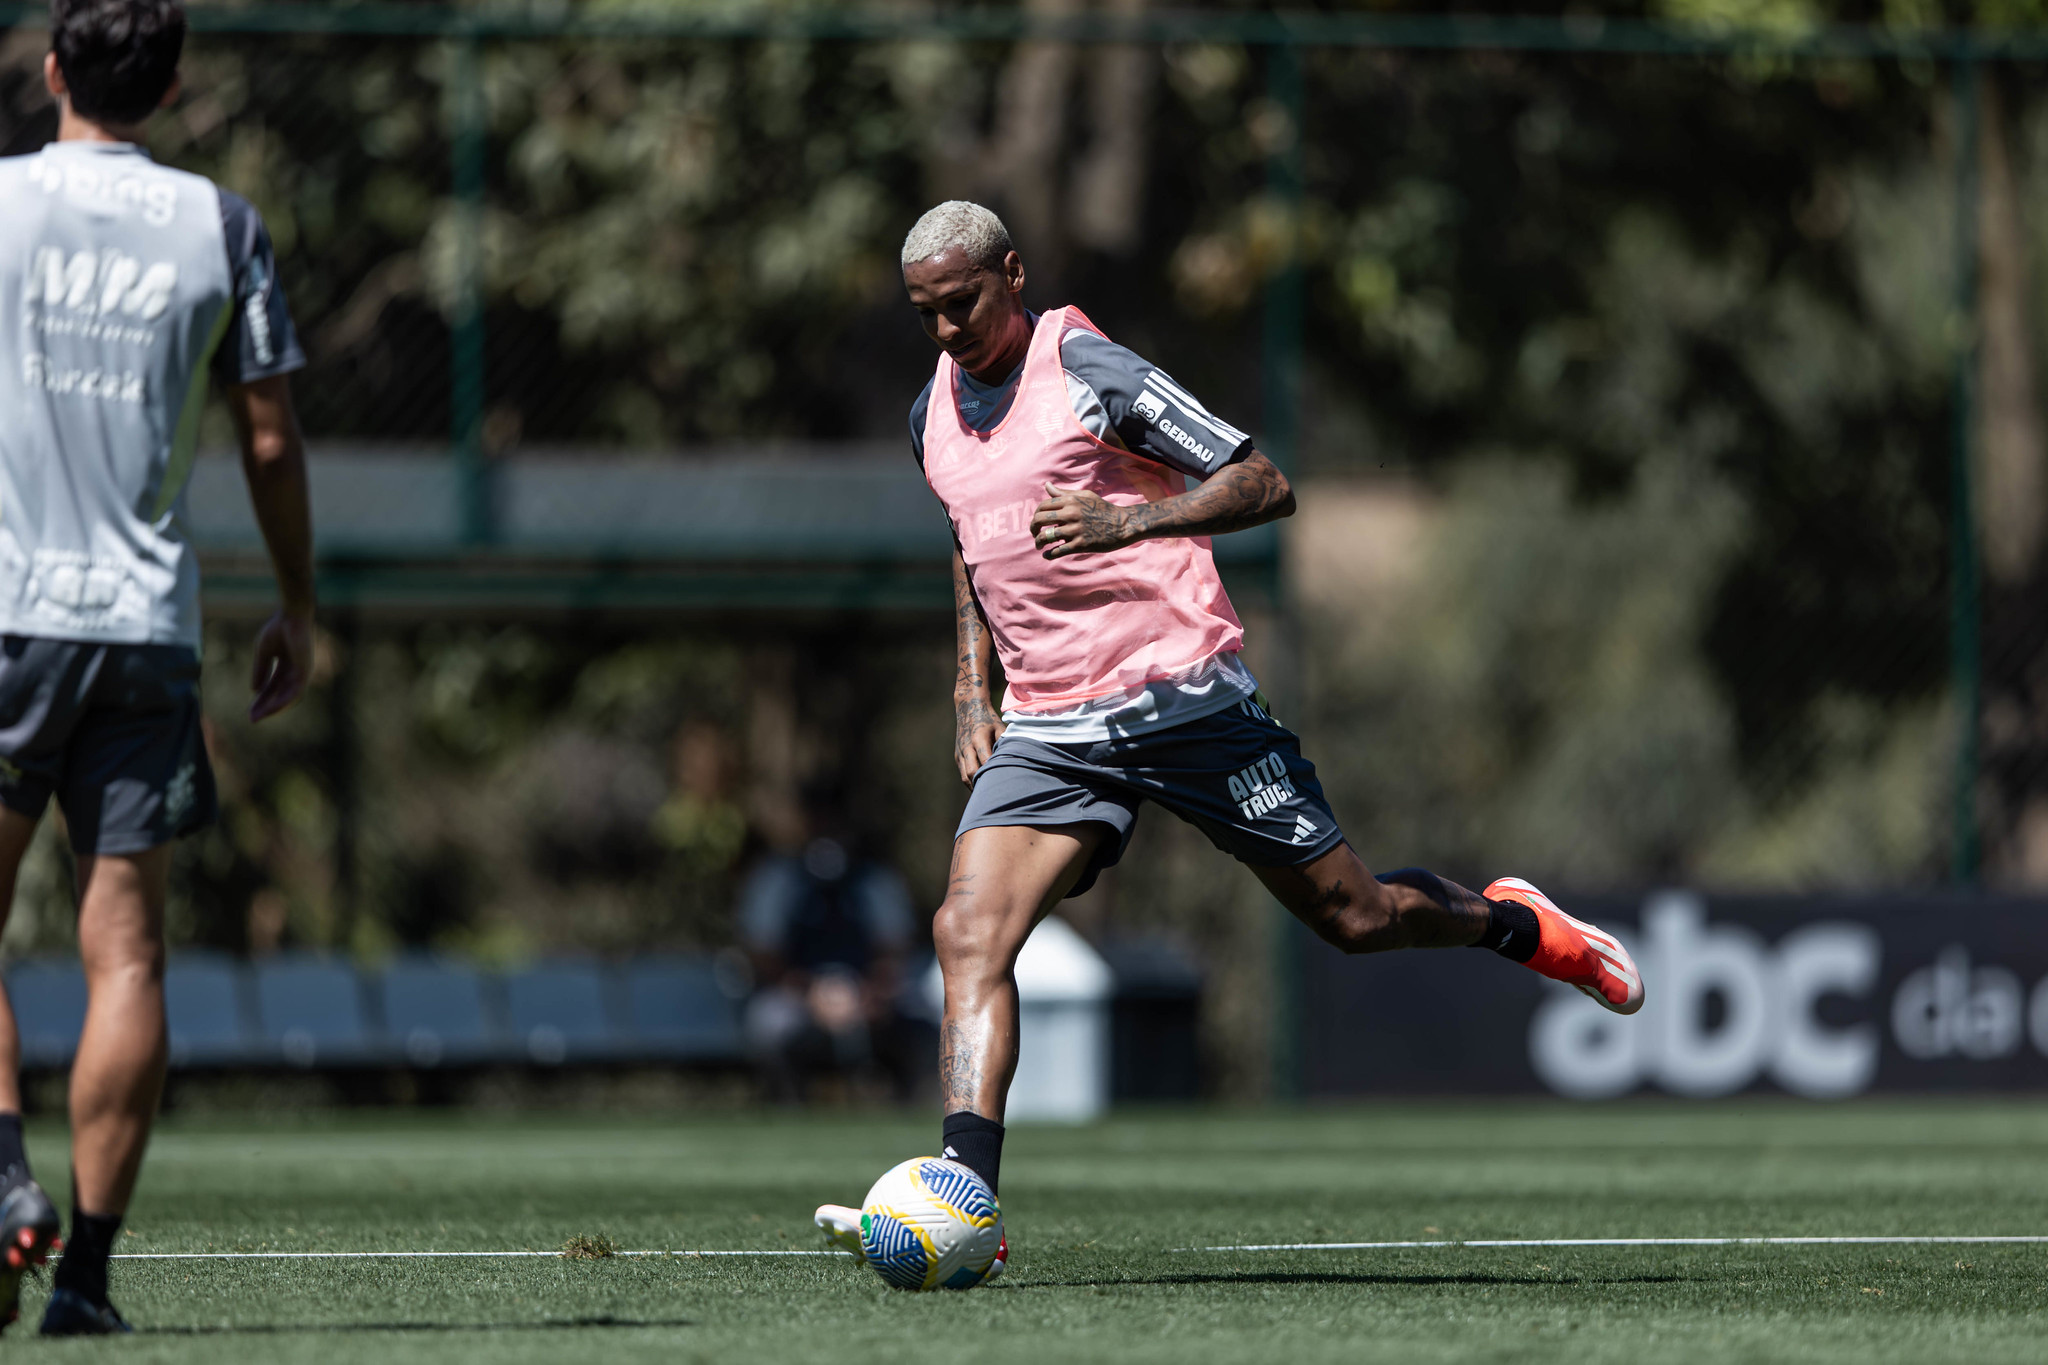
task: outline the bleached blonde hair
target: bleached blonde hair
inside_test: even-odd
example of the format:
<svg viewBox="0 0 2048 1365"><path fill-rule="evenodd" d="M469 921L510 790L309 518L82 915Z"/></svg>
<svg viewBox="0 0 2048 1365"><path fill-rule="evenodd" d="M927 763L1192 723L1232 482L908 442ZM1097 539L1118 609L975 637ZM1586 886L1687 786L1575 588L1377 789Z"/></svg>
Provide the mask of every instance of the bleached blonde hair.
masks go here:
<svg viewBox="0 0 2048 1365"><path fill-rule="evenodd" d="M941 254L956 246L962 249L971 263L997 270L1014 247L1011 236L999 217L988 208L970 201L952 200L935 206L920 217L904 241L900 260L905 267Z"/></svg>

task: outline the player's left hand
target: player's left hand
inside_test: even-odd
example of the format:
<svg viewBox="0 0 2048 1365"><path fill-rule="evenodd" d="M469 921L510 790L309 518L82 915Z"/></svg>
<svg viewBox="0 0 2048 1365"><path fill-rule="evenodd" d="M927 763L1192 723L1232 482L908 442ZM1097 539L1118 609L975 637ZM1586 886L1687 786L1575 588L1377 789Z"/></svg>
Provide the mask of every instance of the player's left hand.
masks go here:
<svg viewBox="0 0 2048 1365"><path fill-rule="evenodd" d="M256 694L250 709L251 721L259 721L283 711L300 697L312 675L314 658L313 629L311 615L282 611L273 615L262 628L257 639L251 685Z"/></svg>
<svg viewBox="0 0 2048 1365"><path fill-rule="evenodd" d="M1047 499L1036 507L1031 524L1034 542L1044 558L1050 560L1074 554L1112 550L1128 545L1138 538L1131 532L1129 511L1085 490L1060 488L1046 484Z"/></svg>

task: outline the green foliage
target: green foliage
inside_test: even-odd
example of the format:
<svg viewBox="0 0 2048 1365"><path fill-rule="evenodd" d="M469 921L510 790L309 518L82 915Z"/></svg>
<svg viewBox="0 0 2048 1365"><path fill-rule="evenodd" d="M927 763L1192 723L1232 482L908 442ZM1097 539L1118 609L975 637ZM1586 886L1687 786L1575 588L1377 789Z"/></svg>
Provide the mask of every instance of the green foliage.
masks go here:
<svg viewBox="0 0 2048 1365"><path fill-rule="evenodd" d="M1911 65L1473 52L1309 50L1302 206L1274 196L1268 162L1294 131L1267 90L1263 53L1226 43L1171 45L1148 57L1145 113L1121 170L1142 185L1139 243L1113 251L1080 242L1066 168L1095 129L1087 68L1066 87L1052 174L1013 184L997 175L1030 53L992 44L529 40L482 45L484 288L490 349L489 445L680 446L791 437L895 440L931 355L896 296L894 247L918 210L956 192L1047 209L1045 238L1025 241L1034 305L1073 301L1241 425L1259 420L1258 307L1276 270L1302 263L1308 303L1303 489L1400 470L1444 511L1426 574L1395 604L1314 583L1304 727L1357 835L1388 856L1481 871L1510 856L1582 881L1704 876L1781 884L1928 878L1942 859L1931 802L1942 757L1953 194L1939 73ZM729 638L451 625L367 631L346 655L359 748L352 775L327 727L332 671L300 714L253 732L240 719L241 627L210 638L208 699L230 816L184 855L181 938L241 947L254 920L282 913L286 943L463 945L494 953L719 939L750 812L744 796L685 791L672 752L689 725L746 735L747 665ZM182 104L156 133L161 156L220 177L264 209L314 363L297 390L315 438L441 445L447 432L447 323L463 272L451 173L453 49L427 40L197 36ZM929 906L938 897L957 794L946 767L945 651L874 646L879 630L830 659L840 673L895 670L804 761L862 767L876 824ZM1209 854L1159 833L1133 851L1122 915L1197 935L1219 961L1257 964L1254 896L1204 872ZM1792 34L1829 21L2036 23L2037 2L1828 4L1813 0L1664 0L1597 11ZM26 129L34 82L23 47L0 68L0 98ZM1232 1037L1258 1029L1255 965L1225 986ZM62 853L39 843L38 904L58 905ZM60 942L63 916L36 912L13 935ZM2015 75L2013 127L2034 127L2031 75Z"/></svg>
<svg viewBox="0 0 2048 1365"><path fill-rule="evenodd" d="M1324 760L1323 779L1373 864L1421 860L1485 880L1505 868L1572 887L1634 886L1651 879L1770 887L1899 885L1937 877L1948 732L1938 705L1891 710L1839 692L1816 702L1797 750L1761 767L1742 763L1737 713L1696 647L1717 585L1754 532L1739 498L1692 463L1669 458L1644 468L1626 498L1589 508L1574 503L1563 468L1510 461L1469 469L1426 523L1406 574L1355 600L1327 596L1310 612L1311 629L1337 646L1318 652L1305 729Z"/></svg>
<svg viewBox="0 0 2048 1365"><path fill-rule="evenodd" d="M322 671L307 699L281 719L254 728L245 720L246 626L217 624L210 631L206 677L212 751L226 807L221 825L181 847L172 937L229 948L330 947L376 954L401 946L436 946L509 959L540 950L717 944L727 940L730 878L742 853L747 828L733 792L689 793L664 763L675 734L693 723L726 734L742 731L740 660L731 645L712 638L649 642L630 636L448 625L322 639ZM335 691L345 666L351 690Z"/></svg>

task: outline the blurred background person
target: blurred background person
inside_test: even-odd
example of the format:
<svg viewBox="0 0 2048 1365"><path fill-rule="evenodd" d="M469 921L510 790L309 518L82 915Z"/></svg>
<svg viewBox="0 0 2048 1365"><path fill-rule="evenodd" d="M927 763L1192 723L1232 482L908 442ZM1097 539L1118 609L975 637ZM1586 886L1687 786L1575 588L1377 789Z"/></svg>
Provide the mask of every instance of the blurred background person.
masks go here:
<svg viewBox="0 0 2048 1365"><path fill-rule="evenodd" d="M812 1077L830 1073L858 1083L880 1076L897 1102L909 1101L931 1066L932 1025L917 1007L907 969L916 945L917 920L907 887L895 868L864 853L837 791L818 789L805 794L806 840L796 854L768 853L744 879L738 898L738 933L753 968L755 987L743 1017L747 1047L768 1098L783 1105L804 1102Z"/></svg>

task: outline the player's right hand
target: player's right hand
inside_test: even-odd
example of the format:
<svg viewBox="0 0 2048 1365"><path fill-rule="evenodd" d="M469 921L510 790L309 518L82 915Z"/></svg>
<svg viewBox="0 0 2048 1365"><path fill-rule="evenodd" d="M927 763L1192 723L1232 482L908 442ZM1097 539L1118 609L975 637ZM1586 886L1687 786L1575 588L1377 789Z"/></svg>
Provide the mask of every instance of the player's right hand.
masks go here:
<svg viewBox="0 0 2048 1365"><path fill-rule="evenodd" d="M314 654L312 620L310 614L281 611L273 615L261 629L256 644L251 684L255 694L250 710L251 721L259 721L283 711L300 697L312 675Z"/></svg>
<svg viewBox="0 0 2048 1365"><path fill-rule="evenodd" d="M956 761L962 782L971 785L976 774L992 754L1004 728L1003 723L986 698L973 697L956 701Z"/></svg>

